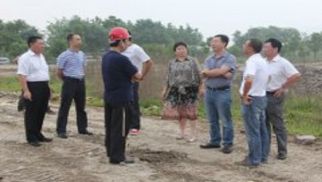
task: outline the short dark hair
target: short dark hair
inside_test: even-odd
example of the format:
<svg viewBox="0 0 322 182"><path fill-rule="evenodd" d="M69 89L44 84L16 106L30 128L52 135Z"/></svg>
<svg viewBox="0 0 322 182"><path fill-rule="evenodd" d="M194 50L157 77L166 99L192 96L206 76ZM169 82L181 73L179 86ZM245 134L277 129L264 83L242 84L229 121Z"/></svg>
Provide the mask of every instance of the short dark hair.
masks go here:
<svg viewBox="0 0 322 182"><path fill-rule="evenodd" d="M185 46L183 47L188 48L187 44L185 42L181 41L180 42L176 42L173 47L173 51L175 52L177 48L177 47L181 46Z"/></svg>
<svg viewBox="0 0 322 182"><path fill-rule="evenodd" d="M30 36L29 38L28 36L27 43L28 47L32 46L30 45L32 44L36 42L36 41L40 39L41 41L42 39L42 37L40 36Z"/></svg>
<svg viewBox="0 0 322 182"><path fill-rule="evenodd" d="M69 33L66 38L68 43L72 40L75 35L80 35L76 33Z"/></svg>
<svg viewBox="0 0 322 182"><path fill-rule="evenodd" d="M249 46L253 48L254 52L257 53L261 52L263 45L262 41L261 41L258 39L249 39Z"/></svg>
<svg viewBox="0 0 322 182"><path fill-rule="evenodd" d="M213 37L215 38L220 38L220 39L224 44L225 42L225 46L226 48L229 43L229 37L225 35L221 34L218 34Z"/></svg>
<svg viewBox="0 0 322 182"><path fill-rule="evenodd" d="M282 43L278 40L274 38L270 38L266 40L265 43L271 43L271 46L274 48L278 48L278 52L280 52L282 48Z"/></svg>
<svg viewBox="0 0 322 182"><path fill-rule="evenodd" d="M131 31L128 30L129 37L128 40L131 41L132 41L132 35Z"/></svg>
<svg viewBox="0 0 322 182"><path fill-rule="evenodd" d="M122 39L124 40L117 40L109 44L111 48L112 47L117 47L121 42L125 42L126 39Z"/></svg>

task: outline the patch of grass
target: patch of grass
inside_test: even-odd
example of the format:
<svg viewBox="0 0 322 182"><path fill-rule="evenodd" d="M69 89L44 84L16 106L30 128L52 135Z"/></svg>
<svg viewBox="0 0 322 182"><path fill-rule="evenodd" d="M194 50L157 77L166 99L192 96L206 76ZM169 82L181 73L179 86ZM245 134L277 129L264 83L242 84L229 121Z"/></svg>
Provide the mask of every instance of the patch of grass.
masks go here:
<svg viewBox="0 0 322 182"><path fill-rule="evenodd" d="M11 77L0 77L0 89L1 91L16 92L20 91L21 89L20 85L18 81L17 77L13 77L15 76Z"/></svg>
<svg viewBox="0 0 322 182"><path fill-rule="evenodd" d="M88 106L100 107L104 107L104 102L102 98L96 97L87 97L87 101L86 101Z"/></svg>
<svg viewBox="0 0 322 182"><path fill-rule="evenodd" d="M160 116L162 109L163 106L161 101L158 99L145 99L140 101L140 105L141 111L143 115L154 116Z"/></svg>
<svg viewBox="0 0 322 182"><path fill-rule="evenodd" d="M21 87L17 77L13 76L9 76L11 77L0 77L0 89L1 91L18 92L21 90ZM51 79L49 84L51 88L54 93L55 94L60 93L61 84L59 80L58 80L52 76L50 77L53 79Z"/></svg>
<svg viewBox="0 0 322 182"><path fill-rule="evenodd" d="M321 96L311 96L299 97L295 95L290 95L287 99L284 107L285 111L284 113L285 119L288 129L291 134L312 134L322 138L322 120L321 116L322 106L322 102L320 102L322 98Z"/></svg>

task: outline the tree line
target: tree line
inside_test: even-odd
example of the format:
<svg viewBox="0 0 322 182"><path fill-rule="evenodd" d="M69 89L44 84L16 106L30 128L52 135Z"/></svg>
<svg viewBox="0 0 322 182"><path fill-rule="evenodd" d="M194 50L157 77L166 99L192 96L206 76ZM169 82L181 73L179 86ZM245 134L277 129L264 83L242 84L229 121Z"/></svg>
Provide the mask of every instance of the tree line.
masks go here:
<svg viewBox="0 0 322 182"><path fill-rule="evenodd" d="M106 19L102 19L98 17L91 19L83 19L77 16L68 19L64 18L56 20L47 26L45 31L41 31L22 20L17 20L5 22L0 19L0 57L8 57L12 59L24 52L27 48L25 41L31 35L42 35L46 40L46 56L49 61L54 62L57 55L67 48L66 35L71 32L80 34L83 38L83 50L87 53L94 56L100 55L104 53L108 47L107 40L107 34L108 30L115 26L122 26L127 28L131 31L134 41L142 46L156 59L164 59L172 56L172 45L178 41L185 41L189 46L191 56L203 58L209 54L208 42L210 38L205 39L199 30L188 25L182 26L177 26L170 23L166 24L148 19L142 19L134 22L130 21L124 21L112 15ZM236 31L232 36L232 43L230 43L229 50L238 57L242 56L241 48L243 43L250 38L257 38L263 41L272 37L282 40L284 47L281 53L297 61L318 61L322 46L322 32L309 34L302 33L294 28L285 28L270 26L268 27L261 27L251 28L246 32Z"/></svg>

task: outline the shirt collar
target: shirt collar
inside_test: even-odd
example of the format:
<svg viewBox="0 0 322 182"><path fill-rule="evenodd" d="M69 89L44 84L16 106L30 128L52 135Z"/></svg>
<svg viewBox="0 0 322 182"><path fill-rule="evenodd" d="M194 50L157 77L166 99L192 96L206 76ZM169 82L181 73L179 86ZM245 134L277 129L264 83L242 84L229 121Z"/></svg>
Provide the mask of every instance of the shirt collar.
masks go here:
<svg viewBox="0 0 322 182"><path fill-rule="evenodd" d="M220 57L216 58L216 54L213 55L213 58L216 60L223 58L228 56L228 52L226 51L224 51L224 52Z"/></svg>
<svg viewBox="0 0 322 182"><path fill-rule="evenodd" d="M38 55L30 49L28 51L31 56L33 56Z"/></svg>
<svg viewBox="0 0 322 182"><path fill-rule="evenodd" d="M189 58L187 56L184 61L189 61ZM176 58L175 61L177 62L181 62Z"/></svg>
<svg viewBox="0 0 322 182"><path fill-rule="evenodd" d="M252 55L248 58L252 58L260 56L261 57L260 53L256 53Z"/></svg>
<svg viewBox="0 0 322 182"><path fill-rule="evenodd" d="M281 57L278 53L272 60L268 60L267 58L265 59L269 62L277 62Z"/></svg>
<svg viewBox="0 0 322 182"><path fill-rule="evenodd" d="M76 51L78 50L74 50L69 48L67 50L72 53L79 53L80 51L81 50Z"/></svg>

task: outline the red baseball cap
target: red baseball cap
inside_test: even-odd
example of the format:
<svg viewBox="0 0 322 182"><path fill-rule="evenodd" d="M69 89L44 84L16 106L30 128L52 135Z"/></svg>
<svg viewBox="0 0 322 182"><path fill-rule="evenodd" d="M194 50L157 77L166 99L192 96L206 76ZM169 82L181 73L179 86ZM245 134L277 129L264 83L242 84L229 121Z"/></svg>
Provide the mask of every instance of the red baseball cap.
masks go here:
<svg viewBox="0 0 322 182"><path fill-rule="evenodd" d="M108 36L109 36L109 38L110 42L114 42L120 40L128 39L130 36L127 29L126 29L122 27L115 27L111 29Z"/></svg>

